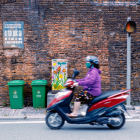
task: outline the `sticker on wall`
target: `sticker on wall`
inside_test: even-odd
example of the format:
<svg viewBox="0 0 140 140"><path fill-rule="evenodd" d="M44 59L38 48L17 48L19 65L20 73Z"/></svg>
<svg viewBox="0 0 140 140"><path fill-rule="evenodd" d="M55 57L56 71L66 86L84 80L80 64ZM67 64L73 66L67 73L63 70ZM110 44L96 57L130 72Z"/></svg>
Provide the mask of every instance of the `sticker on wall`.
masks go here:
<svg viewBox="0 0 140 140"><path fill-rule="evenodd" d="M60 90L65 88L63 85L67 79L67 60L65 59L53 59L52 62L52 90Z"/></svg>
<svg viewBox="0 0 140 140"><path fill-rule="evenodd" d="M20 22L22 21L18 22L3 22L3 45L6 47L13 47L11 48L16 47L23 48L24 46L24 22Z"/></svg>

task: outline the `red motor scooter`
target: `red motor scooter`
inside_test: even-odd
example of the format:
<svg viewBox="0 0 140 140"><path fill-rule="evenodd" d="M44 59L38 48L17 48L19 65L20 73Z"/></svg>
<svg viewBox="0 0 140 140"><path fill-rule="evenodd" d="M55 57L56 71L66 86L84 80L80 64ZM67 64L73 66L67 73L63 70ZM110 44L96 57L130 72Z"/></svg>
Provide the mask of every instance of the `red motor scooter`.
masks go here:
<svg viewBox="0 0 140 140"><path fill-rule="evenodd" d="M47 108L47 112L45 120L48 127L52 129L59 129L63 126L65 121L72 124L86 124L88 123L92 125L102 124L100 125L106 124L109 128L114 129L118 129L122 127L125 123L125 118L124 111L126 111L127 112L125 107L124 105L124 101L125 103L127 96L128 98L129 92L131 90L122 90L108 91L103 93L99 96L98 96L91 101L89 102L87 110L85 116L79 116L75 118L71 118L66 115L66 113L71 113L71 111L70 104L73 96L74 88L75 88L73 85L75 82L74 78L79 74L79 71L75 69L73 72L73 74L72 78L68 78L68 79L64 85L66 88L62 90L55 95L55 99L52 100L52 101Z"/></svg>

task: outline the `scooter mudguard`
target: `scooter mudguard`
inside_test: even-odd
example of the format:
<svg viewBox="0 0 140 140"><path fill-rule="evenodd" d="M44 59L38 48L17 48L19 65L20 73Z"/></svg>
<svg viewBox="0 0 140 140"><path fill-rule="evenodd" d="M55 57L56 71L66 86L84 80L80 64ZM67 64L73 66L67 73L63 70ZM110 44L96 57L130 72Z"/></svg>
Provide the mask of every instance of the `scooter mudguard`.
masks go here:
<svg viewBox="0 0 140 140"><path fill-rule="evenodd" d="M115 109L115 110L108 113L103 116L108 117L114 117L122 114L123 112L123 111L119 109Z"/></svg>

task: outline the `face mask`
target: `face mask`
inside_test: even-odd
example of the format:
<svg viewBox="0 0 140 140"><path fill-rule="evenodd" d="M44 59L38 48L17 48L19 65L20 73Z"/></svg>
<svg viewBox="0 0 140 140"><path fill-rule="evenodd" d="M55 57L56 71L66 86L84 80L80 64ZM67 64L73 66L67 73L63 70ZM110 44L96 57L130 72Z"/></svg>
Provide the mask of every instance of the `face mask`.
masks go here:
<svg viewBox="0 0 140 140"><path fill-rule="evenodd" d="M86 65L87 68L90 68L91 67L91 63L87 62Z"/></svg>

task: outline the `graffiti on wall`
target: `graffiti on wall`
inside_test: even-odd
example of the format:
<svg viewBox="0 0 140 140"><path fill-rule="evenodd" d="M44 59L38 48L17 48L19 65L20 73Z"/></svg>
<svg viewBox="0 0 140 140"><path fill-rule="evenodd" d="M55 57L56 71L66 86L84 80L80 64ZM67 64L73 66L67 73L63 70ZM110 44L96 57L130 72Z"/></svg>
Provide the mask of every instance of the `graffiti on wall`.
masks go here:
<svg viewBox="0 0 140 140"><path fill-rule="evenodd" d="M53 59L52 62L52 90L60 90L65 88L63 85L67 79L67 60L65 59Z"/></svg>

